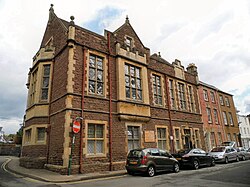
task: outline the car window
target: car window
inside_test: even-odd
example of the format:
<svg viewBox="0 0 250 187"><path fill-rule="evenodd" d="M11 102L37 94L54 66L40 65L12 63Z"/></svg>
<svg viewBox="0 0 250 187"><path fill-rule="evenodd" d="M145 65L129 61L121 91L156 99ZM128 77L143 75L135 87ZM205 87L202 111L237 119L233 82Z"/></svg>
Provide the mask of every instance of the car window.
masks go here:
<svg viewBox="0 0 250 187"><path fill-rule="evenodd" d="M159 150L161 156L170 157L171 156L168 152L163 150Z"/></svg>
<svg viewBox="0 0 250 187"><path fill-rule="evenodd" d="M128 155L128 157L141 157L141 153L143 153L139 150L131 150Z"/></svg>
<svg viewBox="0 0 250 187"><path fill-rule="evenodd" d="M195 154L200 154L201 153L200 150L196 149L195 149L191 152Z"/></svg>
<svg viewBox="0 0 250 187"><path fill-rule="evenodd" d="M202 154L206 154L206 152L205 151L200 149L200 153Z"/></svg>
<svg viewBox="0 0 250 187"><path fill-rule="evenodd" d="M214 148L210 151L213 152L224 152L225 148L223 147L217 147L215 148Z"/></svg>
<svg viewBox="0 0 250 187"><path fill-rule="evenodd" d="M157 149L151 149L151 155L154 156L160 156L159 150Z"/></svg>
<svg viewBox="0 0 250 187"><path fill-rule="evenodd" d="M226 149L226 153L229 153L230 151L230 149Z"/></svg>

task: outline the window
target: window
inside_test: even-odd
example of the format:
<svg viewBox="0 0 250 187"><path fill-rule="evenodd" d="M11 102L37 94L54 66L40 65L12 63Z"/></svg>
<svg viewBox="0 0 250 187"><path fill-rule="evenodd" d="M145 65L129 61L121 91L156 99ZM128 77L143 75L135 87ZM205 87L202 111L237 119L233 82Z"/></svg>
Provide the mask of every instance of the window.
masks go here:
<svg viewBox="0 0 250 187"><path fill-rule="evenodd" d="M237 134L235 133L233 133L234 141L237 142Z"/></svg>
<svg viewBox="0 0 250 187"><path fill-rule="evenodd" d="M230 105L228 97L225 97L225 102L226 106L228 106L229 108Z"/></svg>
<svg viewBox="0 0 250 187"><path fill-rule="evenodd" d="M218 132L218 145L221 145L222 141L222 136L221 132Z"/></svg>
<svg viewBox="0 0 250 187"><path fill-rule="evenodd" d="M41 100L48 100L48 96L50 77L50 65L44 65L43 68L43 78L41 92Z"/></svg>
<svg viewBox="0 0 250 187"><path fill-rule="evenodd" d="M25 130L25 143L31 143L31 137L32 129L27 129L29 130Z"/></svg>
<svg viewBox="0 0 250 187"><path fill-rule="evenodd" d="M45 134L46 132L45 127L38 127L37 130L37 141L45 141Z"/></svg>
<svg viewBox="0 0 250 187"><path fill-rule="evenodd" d="M175 149L178 150L180 149L180 130L179 129L175 129Z"/></svg>
<svg viewBox="0 0 250 187"><path fill-rule="evenodd" d="M199 130L195 130L195 135L196 147L200 147L199 134Z"/></svg>
<svg viewBox="0 0 250 187"><path fill-rule="evenodd" d="M229 133L228 132L227 137L228 141L231 141L231 134Z"/></svg>
<svg viewBox="0 0 250 187"><path fill-rule="evenodd" d="M210 95L211 99L212 102L215 103L215 97L214 92L210 91Z"/></svg>
<svg viewBox="0 0 250 187"><path fill-rule="evenodd" d="M161 81L161 77L156 75L152 75L153 83L153 88L154 102L155 104L162 105L162 90Z"/></svg>
<svg viewBox="0 0 250 187"><path fill-rule="evenodd" d="M225 111L223 111L222 115L223 113L223 117L224 123L226 125L228 125L227 116Z"/></svg>
<svg viewBox="0 0 250 187"><path fill-rule="evenodd" d="M126 37L125 42L128 47L131 47L132 45L132 38L128 37Z"/></svg>
<svg viewBox="0 0 250 187"><path fill-rule="evenodd" d="M179 95L180 109L185 110L186 110L186 106L185 91L184 84L180 83L178 83L178 89Z"/></svg>
<svg viewBox="0 0 250 187"><path fill-rule="evenodd" d="M174 87L173 80L169 80L169 89L171 102L171 106L174 110L175 106L175 100L174 91Z"/></svg>
<svg viewBox="0 0 250 187"><path fill-rule="evenodd" d="M211 109L210 108L206 108L208 118L208 122L210 122L211 124L212 120L211 113Z"/></svg>
<svg viewBox="0 0 250 187"><path fill-rule="evenodd" d="M213 109L215 122L216 123L218 124L218 114L217 109Z"/></svg>
<svg viewBox="0 0 250 187"><path fill-rule="evenodd" d="M227 113L229 114L229 124L233 126L234 124L233 125L233 120L232 113L231 112Z"/></svg>
<svg viewBox="0 0 250 187"><path fill-rule="evenodd" d="M31 88L30 95L30 103L28 104L32 105L34 103L36 90L37 80L37 75L38 69L36 69L32 74L32 80L30 90Z"/></svg>
<svg viewBox="0 0 250 187"><path fill-rule="evenodd" d="M215 133L213 132L211 132L210 137L211 144L212 148L216 147L215 137Z"/></svg>
<svg viewBox="0 0 250 187"><path fill-rule="evenodd" d="M204 90L203 88L203 92L204 100L207 101L208 101L208 94L207 90Z"/></svg>
<svg viewBox="0 0 250 187"><path fill-rule="evenodd" d="M102 124L88 124L88 128L87 143L87 153L90 154L99 154L104 153L104 125Z"/></svg>
<svg viewBox="0 0 250 187"><path fill-rule="evenodd" d="M159 149L163 149L166 150L166 146L167 142L166 137L166 128L157 128L157 132L158 146Z"/></svg>
<svg viewBox="0 0 250 187"><path fill-rule="evenodd" d="M103 95L104 93L104 65L103 58L98 56L93 55L91 54L89 58L89 81L88 92L91 94Z"/></svg>
<svg viewBox="0 0 250 187"><path fill-rule="evenodd" d="M193 112L195 112L194 103L193 97L193 93L192 86L188 86L189 95L190 105L190 110Z"/></svg>
<svg viewBox="0 0 250 187"><path fill-rule="evenodd" d="M129 151L133 149L140 148L140 134L139 129L141 129L137 126L128 126L128 151Z"/></svg>
<svg viewBox="0 0 250 187"><path fill-rule="evenodd" d="M220 102L221 103L219 104L224 105L224 103L223 96L221 95L219 96Z"/></svg>
<svg viewBox="0 0 250 187"><path fill-rule="evenodd" d="M140 68L127 64L125 64L125 80L126 98L132 99L135 100L142 100L142 87L141 82L142 84L141 77Z"/></svg>

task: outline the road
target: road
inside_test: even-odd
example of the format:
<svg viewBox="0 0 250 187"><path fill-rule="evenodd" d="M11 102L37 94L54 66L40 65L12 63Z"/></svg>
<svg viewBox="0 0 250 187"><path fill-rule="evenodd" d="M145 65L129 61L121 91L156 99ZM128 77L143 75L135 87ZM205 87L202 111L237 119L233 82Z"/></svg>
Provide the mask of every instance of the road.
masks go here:
<svg viewBox="0 0 250 187"><path fill-rule="evenodd" d="M0 163L1 167L0 174L0 187L66 187L130 187L134 186L139 187L170 187L177 186L193 187L197 186L222 187L226 186L227 187L250 187L250 160L226 164L218 164L214 167L205 167L198 170L181 170L178 174L169 172L161 173L152 178L141 175L132 176L128 175L110 178L103 179L99 179L83 181L67 183L55 183L57 184L43 182L24 177L7 172L3 164L5 160L3 157L0 157Z"/></svg>

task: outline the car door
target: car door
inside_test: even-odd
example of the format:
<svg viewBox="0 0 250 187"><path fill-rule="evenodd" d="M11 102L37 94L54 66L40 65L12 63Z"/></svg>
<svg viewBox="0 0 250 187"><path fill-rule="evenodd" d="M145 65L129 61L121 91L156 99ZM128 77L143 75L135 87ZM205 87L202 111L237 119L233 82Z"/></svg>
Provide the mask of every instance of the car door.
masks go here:
<svg viewBox="0 0 250 187"><path fill-rule="evenodd" d="M211 158L205 151L200 149L201 158L202 160L202 164L206 165L211 162Z"/></svg>
<svg viewBox="0 0 250 187"><path fill-rule="evenodd" d="M156 170L162 170L163 169L162 166L163 168L162 164L163 166L159 151L159 149L152 149L150 150L151 154L151 158L154 163L156 167Z"/></svg>
<svg viewBox="0 0 250 187"><path fill-rule="evenodd" d="M193 149L192 152L192 156L194 160L195 158L198 159L199 163L202 164L203 162L202 158L201 157L201 153L199 149Z"/></svg>
<svg viewBox="0 0 250 187"><path fill-rule="evenodd" d="M170 158L174 157L167 152L168 151L163 150L159 150L161 159L162 167L164 170L167 170L173 167L173 163L175 161Z"/></svg>

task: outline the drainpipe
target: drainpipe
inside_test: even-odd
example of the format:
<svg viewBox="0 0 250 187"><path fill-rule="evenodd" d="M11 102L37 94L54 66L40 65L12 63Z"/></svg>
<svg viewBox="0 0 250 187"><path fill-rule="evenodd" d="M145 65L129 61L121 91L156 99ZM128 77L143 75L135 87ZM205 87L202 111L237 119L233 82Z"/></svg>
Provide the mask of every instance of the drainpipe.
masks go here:
<svg viewBox="0 0 250 187"><path fill-rule="evenodd" d="M109 147L110 163L110 171L114 170L112 168L112 83L111 70L111 66L110 55L111 51L110 44L110 34L108 31L108 73L109 77L108 75L109 81Z"/></svg>
<svg viewBox="0 0 250 187"><path fill-rule="evenodd" d="M86 57L86 49L84 48L82 49L83 53L83 65L82 82L82 93L81 108L82 108L81 113L82 119L84 119L84 99L85 83L85 73ZM80 173L84 173L82 172L83 166L83 142L84 124L84 120L82 120L82 123L80 131L80 144L79 157L80 155L79 163L80 161L79 165L80 165L79 169Z"/></svg>
<svg viewBox="0 0 250 187"><path fill-rule="evenodd" d="M174 145L173 132L172 121L170 107L171 109L170 102L170 98L169 93L170 95L169 88L169 81L166 75L165 74L166 89L167 100L168 110L169 119L170 121L169 120L170 124L170 136L172 137L172 141L170 137L170 145L171 153L174 153L175 151Z"/></svg>

